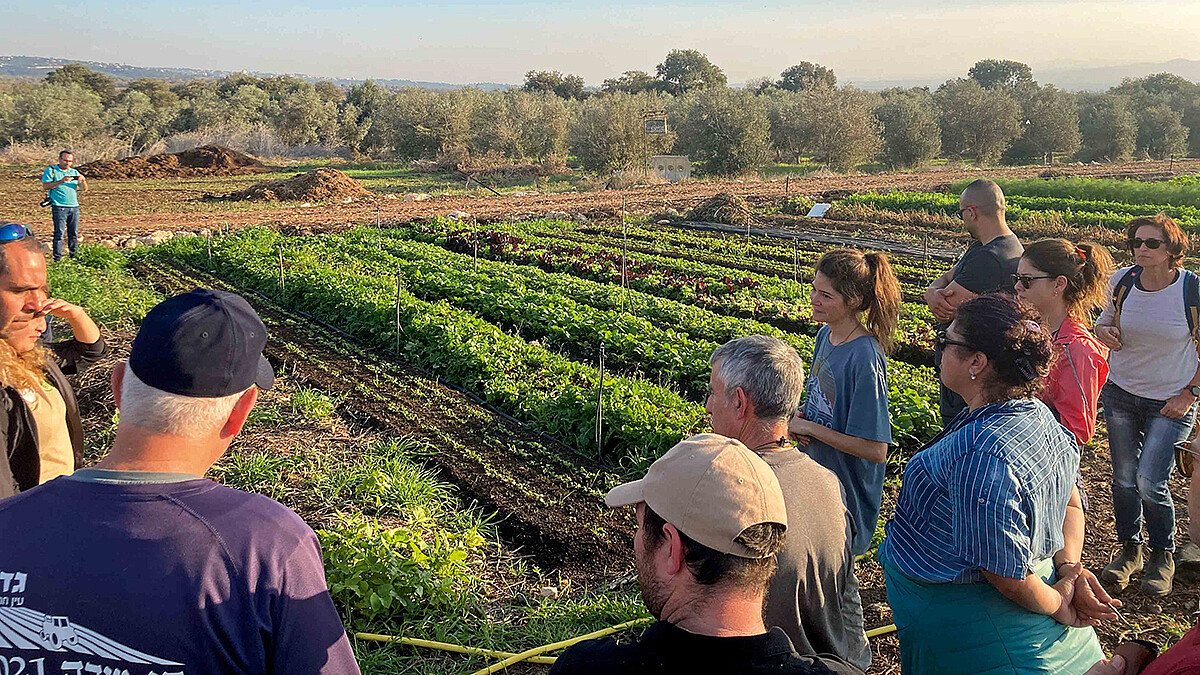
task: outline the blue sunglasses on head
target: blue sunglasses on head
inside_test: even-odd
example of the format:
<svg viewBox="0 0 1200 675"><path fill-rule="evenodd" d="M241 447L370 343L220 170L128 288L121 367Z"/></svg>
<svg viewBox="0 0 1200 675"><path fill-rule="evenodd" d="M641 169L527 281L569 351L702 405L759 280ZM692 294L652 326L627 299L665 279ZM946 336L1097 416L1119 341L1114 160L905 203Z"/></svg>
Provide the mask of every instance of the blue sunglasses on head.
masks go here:
<svg viewBox="0 0 1200 675"><path fill-rule="evenodd" d="M6 243L20 240L25 238L34 236L33 231L28 226L16 223L8 223L0 227L0 243Z"/></svg>

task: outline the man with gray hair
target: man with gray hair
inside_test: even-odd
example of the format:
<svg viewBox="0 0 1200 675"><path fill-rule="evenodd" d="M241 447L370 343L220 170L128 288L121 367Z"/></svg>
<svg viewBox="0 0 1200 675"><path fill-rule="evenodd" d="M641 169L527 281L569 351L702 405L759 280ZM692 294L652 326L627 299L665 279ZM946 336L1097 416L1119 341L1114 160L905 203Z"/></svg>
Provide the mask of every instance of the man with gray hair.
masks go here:
<svg viewBox="0 0 1200 675"><path fill-rule="evenodd" d="M201 478L240 433L261 389L273 385L273 373L262 353L267 338L264 324L241 296L218 291L198 290L164 300L146 315L127 361L114 369L111 386L121 416L111 450L95 467L77 470L0 503L0 662L17 656L27 663L40 662L45 672L212 673L356 673L360 672L327 588L316 535L295 513L266 497L238 491Z"/></svg>
<svg viewBox="0 0 1200 675"><path fill-rule="evenodd" d="M755 335L730 341L716 349L709 360L712 369L706 406L715 433L737 439L756 453L772 468L783 490L789 525L784 547L777 555L778 570L766 594L766 625L783 628L800 654L834 653L864 671L872 658L865 631L852 551L854 529L838 476L795 447L788 439L788 420L800 405L804 381L804 364L795 349L777 338Z"/></svg>

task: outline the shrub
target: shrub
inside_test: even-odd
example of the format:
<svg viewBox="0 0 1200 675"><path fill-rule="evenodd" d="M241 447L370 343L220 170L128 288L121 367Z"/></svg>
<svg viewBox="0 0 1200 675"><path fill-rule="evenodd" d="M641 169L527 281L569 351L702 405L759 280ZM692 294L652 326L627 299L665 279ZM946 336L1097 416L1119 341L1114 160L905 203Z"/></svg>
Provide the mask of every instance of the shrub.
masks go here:
<svg viewBox="0 0 1200 675"><path fill-rule="evenodd" d="M678 137L675 151L688 155L706 173L712 175L741 175L754 170L770 161L769 131L770 125L765 107L760 99L747 92L732 91L724 88L712 88L692 93L677 103L674 112Z"/></svg>

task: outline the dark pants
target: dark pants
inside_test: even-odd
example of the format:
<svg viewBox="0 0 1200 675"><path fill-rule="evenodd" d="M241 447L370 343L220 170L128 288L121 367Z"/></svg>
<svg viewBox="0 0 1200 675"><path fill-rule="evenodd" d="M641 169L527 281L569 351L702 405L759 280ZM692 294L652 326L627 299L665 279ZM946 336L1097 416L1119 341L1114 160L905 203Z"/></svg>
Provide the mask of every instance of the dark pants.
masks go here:
<svg viewBox="0 0 1200 675"><path fill-rule="evenodd" d="M1165 401L1136 396L1109 382L1101 391L1113 468L1113 505L1118 541L1123 542L1140 542L1144 514L1150 547L1174 551L1175 509L1168 483L1174 463L1174 444L1187 438L1196 415L1196 406L1192 406L1183 418L1177 419L1167 417L1159 413Z"/></svg>
<svg viewBox="0 0 1200 675"><path fill-rule="evenodd" d="M53 257L56 262L62 258L62 244L65 232L70 256L74 257L77 253L78 243L78 225L80 211L79 207L52 206L52 215L54 227L53 244Z"/></svg>

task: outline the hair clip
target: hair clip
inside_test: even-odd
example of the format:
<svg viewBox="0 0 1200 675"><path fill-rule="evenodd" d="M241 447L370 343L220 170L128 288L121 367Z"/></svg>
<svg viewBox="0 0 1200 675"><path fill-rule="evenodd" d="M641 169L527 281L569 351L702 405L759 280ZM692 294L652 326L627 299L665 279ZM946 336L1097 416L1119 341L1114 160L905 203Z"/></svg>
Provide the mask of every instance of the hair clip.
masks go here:
<svg viewBox="0 0 1200 675"><path fill-rule="evenodd" d="M1085 250L1077 246L1075 250L1081 260L1086 262L1087 257Z"/></svg>
<svg viewBox="0 0 1200 675"><path fill-rule="evenodd" d="M1040 324L1035 321L1029 320L1025 320L1024 324L1027 330L1032 333L1041 333L1041 328Z"/></svg>

